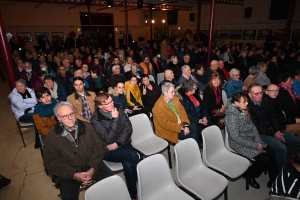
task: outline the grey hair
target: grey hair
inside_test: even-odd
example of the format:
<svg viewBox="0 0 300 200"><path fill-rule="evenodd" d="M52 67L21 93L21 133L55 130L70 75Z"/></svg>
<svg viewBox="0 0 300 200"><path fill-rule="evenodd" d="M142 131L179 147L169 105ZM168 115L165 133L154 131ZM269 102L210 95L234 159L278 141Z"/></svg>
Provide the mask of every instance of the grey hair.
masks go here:
<svg viewBox="0 0 300 200"><path fill-rule="evenodd" d="M31 66L32 68L32 64L29 62L24 62L23 65L27 64Z"/></svg>
<svg viewBox="0 0 300 200"><path fill-rule="evenodd" d="M190 57L190 55L188 54L186 54L182 57L184 58L188 56Z"/></svg>
<svg viewBox="0 0 300 200"><path fill-rule="evenodd" d="M58 119L59 118L58 111L59 108L66 105L67 106L71 107L74 112L75 110L73 104L69 102L65 101L60 101L62 102L57 103L55 107L54 106L53 111L55 115L57 118Z"/></svg>
<svg viewBox="0 0 300 200"><path fill-rule="evenodd" d="M174 88L176 87L171 83L169 82L165 82L161 87L162 91L162 93L167 92L168 92L171 87L175 87Z"/></svg>
<svg viewBox="0 0 300 200"><path fill-rule="evenodd" d="M48 66L46 62L40 62L39 65Z"/></svg>
<svg viewBox="0 0 300 200"><path fill-rule="evenodd" d="M113 65L112 67L112 71L114 71L116 66L119 66L120 68L120 65Z"/></svg>
<svg viewBox="0 0 300 200"><path fill-rule="evenodd" d="M249 74L256 76L259 72L259 68L255 66L253 66L249 68Z"/></svg>
<svg viewBox="0 0 300 200"><path fill-rule="evenodd" d="M257 65L258 70L259 69L263 67L265 63L266 62L258 62Z"/></svg>
<svg viewBox="0 0 300 200"><path fill-rule="evenodd" d="M175 59L178 59L177 56L171 56L170 60L171 60L172 63Z"/></svg>
<svg viewBox="0 0 300 200"><path fill-rule="evenodd" d="M136 63L132 63L131 68L134 66L138 69L139 67L140 66Z"/></svg>
<svg viewBox="0 0 300 200"><path fill-rule="evenodd" d="M26 88L27 86L27 84L25 80L24 79L20 79L16 81L15 82L15 86L18 82L19 83L25 86Z"/></svg>
<svg viewBox="0 0 300 200"><path fill-rule="evenodd" d="M191 68L187 65L183 65L181 68L182 73L183 72L187 70L187 68Z"/></svg>
<svg viewBox="0 0 300 200"><path fill-rule="evenodd" d="M232 68L229 73L231 77L232 76L233 76L236 71L240 71L239 72L241 71L235 68Z"/></svg>

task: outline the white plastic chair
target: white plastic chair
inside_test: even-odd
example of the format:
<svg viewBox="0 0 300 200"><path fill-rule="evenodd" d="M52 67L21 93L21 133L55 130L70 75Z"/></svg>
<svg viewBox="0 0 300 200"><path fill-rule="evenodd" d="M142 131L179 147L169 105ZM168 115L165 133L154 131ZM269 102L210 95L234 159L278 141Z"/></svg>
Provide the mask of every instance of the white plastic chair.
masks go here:
<svg viewBox="0 0 300 200"><path fill-rule="evenodd" d="M107 161L103 159L103 163L112 171L115 172L123 170L123 166L121 162L113 162ZM137 153L139 157L140 159L140 155Z"/></svg>
<svg viewBox="0 0 300 200"><path fill-rule="evenodd" d="M149 76L149 80L154 82L155 84L155 80L153 76L151 75L147 75Z"/></svg>
<svg viewBox="0 0 300 200"><path fill-rule="evenodd" d="M158 73L157 76L157 85L159 85L161 81L165 80L164 79L164 73Z"/></svg>
<svg viewBox="0 0 300 200"><path fill-rule="evenodd" d="M229 140L228 142L229 138L228 134L227 129L225 126L225 139L224 144L225 142L225 148L229 151L235 153L237 153L235 151L231 149L229 145Z"/></svg>
<svg viewBox="0 0 300 200"><path fill-rule="evenodd" d="M21 130L22 127L33 127L34 126L33 122L27 123L23 123L18 120L17 119L17 124L18 130L20 134L24 147L25 149L26 147L26 145L24 140L22 131Z"/></svg>
<svg viewBox="0 0 300 200"><path fill-rule="evenodd" d="M137 150L138 152L142 154L141 157L142 159L142 155L149 156L162 151L163 150L167 148L168 144L168 142L161 138L157 137L154 133L149 119L146 114L139 114L129 118L131 122L133 130L131 138L132 140L132 144L133 148Z"/></svg>
<svg viewBox="0 0 300 200"><path fill-rule="evenodd" d="M223 90L222 91L222 97L223 105L227 106L227 101L228 101L226 92Z"/></svg>
<svg viewBox="0 0 300 200"><path fill-rule="evenodd" d="M161 154L157 154L149 157L140 162L137 166L138 184L138 199L141 200L193 200L193 198L184 192L176 186L172 179L168 165L166 159Z"/></svg>
<svg viewBox="0 0 300 200"><path fill-rule="evenodd" d="M226 176L234 179L242 175L248 168L250 164L249 160L243 157L233 153L229 151L225 148L221 132L218 127L214 125L206 128L202 131L203 145L203 162L206 166L211 168L221 173ZM246 189L249 187L246 178ZM227 200L227 191L225 191L225 197Z"/></svg>
<svg viewBox="0 0 300 200"><path fill-rule="evenodd" d="M124 182L121 177L115 175L104 179L98 182L89 188L87 190L85 194L85 200L97 200L101 199L106 200L131 200L131 198L129 194L126 186Z"/></svg>
<svg viewBox="0 0 300 200"><path fill-rule="evenodd" d="M197 197L203 200L214 199L219 195L227 188L228 182L226 178L215 172L207 168L202 162L200 151L197 142L193 139L189 138L175 145L174 149L175 153L175 162L176 160L175 169L175 178L177 185L187 190L193 194Z"/></svg>

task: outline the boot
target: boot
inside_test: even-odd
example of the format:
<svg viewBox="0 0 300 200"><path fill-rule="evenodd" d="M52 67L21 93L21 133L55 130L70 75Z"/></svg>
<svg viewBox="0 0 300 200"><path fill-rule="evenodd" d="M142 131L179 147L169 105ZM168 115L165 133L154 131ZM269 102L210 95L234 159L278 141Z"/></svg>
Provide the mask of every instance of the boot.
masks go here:
<svg viewBox="0 0 300 200"><path fill-rule="evenodd" d="M35 133L35 143L34 148L37 149L41 147L42 147L39 136L39 134L36 130Z"/></svg>

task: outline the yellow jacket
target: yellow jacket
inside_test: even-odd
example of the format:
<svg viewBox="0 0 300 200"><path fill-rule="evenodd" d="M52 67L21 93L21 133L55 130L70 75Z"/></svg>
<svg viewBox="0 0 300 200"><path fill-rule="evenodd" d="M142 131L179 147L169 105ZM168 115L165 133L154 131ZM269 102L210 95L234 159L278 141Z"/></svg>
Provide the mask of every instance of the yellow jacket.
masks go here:
<svg viewBox="0 0 300 200"><path fill-rule="evenodd" d="M125 83L126 99L128 106L133 106L131 107L135 106L134 102L131 101L131 95L135 98L136 102L137 102L141 105L143 105L142 101L141 94L138 84L134 85L131 84L129 79L129 81L126 81Z"/></svg>
<svg viewBox="0 0 300 200"><path fill-rule="evenodd" d="M177 97L174 97L173 101L176 109L180 117L181 123L182 124L178 124L178 120L177 117L173 111L165 101L163 96L161 96L157 101L154 106L152 110L153 114L153 120L155 128L156 131L158 136L167 140L174 143L178 143L178 134L180 133L184 123L190 124L188 117L184 108Z"/></svg>
<svg viewBox="0 0 300 200"><path fill-rule="evenodd" d="M147 68L145 63L143 62L142 62L138 65L141 66L143 69L144 74L148 74L148 69ZM152 75L153 73L152 72L153 68L151 63L149 63L150 74L149 72L149 74Z"/></svg>

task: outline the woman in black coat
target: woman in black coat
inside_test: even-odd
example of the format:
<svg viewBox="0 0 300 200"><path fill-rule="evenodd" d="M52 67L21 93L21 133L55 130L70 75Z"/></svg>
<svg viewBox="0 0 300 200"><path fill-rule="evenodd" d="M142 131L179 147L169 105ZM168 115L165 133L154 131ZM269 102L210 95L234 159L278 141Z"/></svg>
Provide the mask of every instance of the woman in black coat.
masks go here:
<svg viewBox="0 0 300 200"><path fill-rule="evenodd" d="M203 95L203 99L206 106L211 119L211 122L216 125L223 129L224 125L224 114L226 107L223 103L222 98L222 92L220 76L216 71L211 74L211 78L207 86L204 91Z"/></svg>
<svg viewBox="0 0 300 200"><path fill-rule="evenodd" d="M142 101L144 106L151 112L156 102L161 95L161 91L157 84L149 80L149 76L145 74L141 76L143 77L142 78L140 88L140 90L142 94Z"/></svg>

